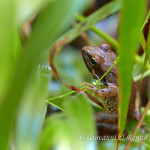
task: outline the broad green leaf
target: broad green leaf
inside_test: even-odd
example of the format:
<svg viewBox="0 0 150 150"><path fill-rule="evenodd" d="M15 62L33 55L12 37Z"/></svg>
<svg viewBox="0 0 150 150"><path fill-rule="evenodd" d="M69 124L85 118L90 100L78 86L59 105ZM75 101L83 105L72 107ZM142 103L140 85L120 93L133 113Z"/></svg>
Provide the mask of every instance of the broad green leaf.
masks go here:
<svg viewBox="0 0 150 150"><path fill-rule="evenodd" d="M119 120L118 124L119 128L120 131L119 136L123 133L126 120L127 113L130 96L131 93L132 77L131 77L134 59L136 50L137 50L139 36L138 32L139 33L143 17L143 13L145 8L144 5L144 1L140 0L124 0L122 5L123 5L121 20L120 31L119 35L120 41L120 54L119 73L119 86L120 90L119 97Z"/></svg>
<svg viewBox="0 0 150 150"><path fill-rule="evenodd" d="M2 5L0 5L0 11L4 14L0 17L6 18L2 20L3 24L2 28L1 41L0 43L2 51L2 62L1 70L2 72L0 76L1 81L1 85L0 96L1 93L8 83L10 87L7 90L7 94L3 96L3 102L0 106L0 123L1 121L0 128L0 142L1 140L0 149L6 150L9 139L11 128L14 121L15 114L18 107L24 95L24 91L27 87L30 79L38 64L45 58L44 54L49 51L47 51L48 46L52 44L58 37L71 23L74 13L77 13L84 5L85 1L73 0L72 1L68 0L56 0L44 9L36 23L30 38L23 48L23 53L20 57L16 65L14 73L10 82L6 83L8 80L8 75L12 75L9 72L11 65L6 64L10 64L9 54L7 52L7 48L11 50L14 45L11 38L13 36L8 34L11 33L12 35L14 24L14 15L13 9L15 4L14 1L9 1L2 2ZM7 31L5 35L4 31ZM8 11L9 8L9 13ZM7 70L6 67L7 66Z"/></svg>
<svg viewBox="0 0 150 150"><path fill-rule="evenodd" d="M15 20L15 9L16 1L14 0L8 1L10 0L1 0L0 3L0 27L0 61L1 59L0 68L0 117L1 115L0 120L0 149L5 150L7 146L8 138L8 136L10 129L7 128L7 121L5 121L10 119L9 116L10 115L8 112L8 117L2 116L4 113L4 109L6 113L9 109L10 106L11 109L11 105L9 106L9 102L3 110L2 108L5 102L4 101L3 97L5 97L5 94L8 94L8 91L12 76L14 64L14 54L13 56L15 42L14 38ZM10 101L12 101L13 103L13 101L10 97ZM5 125L6 122L6 127Z"/></svg>
<svg viewBox="0 0 150 150"><path fill-rule="evenodd" d="M9 82L11 77L14 64L13 51L11 50L14 50L14 37L15 19L15 9L16 1L14 0L8 1L10 0L1 0L0 3L0 62L1 60L0 67L0 103L2 102L2 98L7 90L9 89L7 89L10 83Z"/></svg>
<svg viewBox="0 0 150 150"><path fill-rule="evenodd" d="M87 135L89 134L93 134L95 133L95 129L94 124L91 108L88 103L85 96L83 94L79 94L81 95L78 95L76 100L72 101L68 101L66 106L65 111L69 117L71 122L73 122L77 125L80 126L81 130L81 134L83 131L83 134ZM83 106L83 110L82 108ZM85 117L86 115L86 119ZM87 123L88 121L88 125Z"/></svg>
<svg viewBox="0 0 150 150"><path fill-rule="evenodd" d="M49 78L46 76L41 72L36 72L36 73L32 78L27 89L25 91L24 97L20 107L19 107L17 123L16 128L16 132L15 137L16 141L15 148L17 150L27 150L25 149L32 150L37 150L37 145L39 137L42 127L45 117L47 106L45 102L43 100L47 94L48 88Z"/></svg>

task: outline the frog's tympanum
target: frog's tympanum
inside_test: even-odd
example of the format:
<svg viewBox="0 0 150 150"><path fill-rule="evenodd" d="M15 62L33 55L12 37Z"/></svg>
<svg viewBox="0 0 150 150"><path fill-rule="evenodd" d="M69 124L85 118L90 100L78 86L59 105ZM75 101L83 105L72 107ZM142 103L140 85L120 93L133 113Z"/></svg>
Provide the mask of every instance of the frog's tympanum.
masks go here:
<svg viewBox="0 0 150 150"><path fill-rule="evenodd" d="M106 111L96 113L95 115L98 134L101 136L116 135L117 137L118 131L118 96L119 92L118 85L118 80L117 65L115 65L107 74L102 80L102 87L100 90L98 87L84 82L84 84L88 85L88 88L85 88L91 90L104 102L102 104ZM114 62L116 58L116 54L110 49L109 45L105 44L103 44L97 47L91 46L87 46L82 48L82 55L85 63L88 69L96 80L101 78L107 70L111 67ZM133 119L139 119L140 115L138 106L136 103L136 92L134 84L132 84L132 89L129 104L127 119L127 121ZM126 135L126 130L124 132Z"/></svg>

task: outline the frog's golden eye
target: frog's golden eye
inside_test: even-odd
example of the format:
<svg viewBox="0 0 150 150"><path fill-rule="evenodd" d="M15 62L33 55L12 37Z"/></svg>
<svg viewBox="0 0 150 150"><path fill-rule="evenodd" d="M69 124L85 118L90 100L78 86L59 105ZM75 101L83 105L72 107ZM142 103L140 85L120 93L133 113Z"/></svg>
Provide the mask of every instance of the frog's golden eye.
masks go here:
<svg viewBox="0 0 150 150"><path fill-rule="evenodd" d="M93 65L97 64L97 59L93 57L92 57L90 61L91 64Z"/></svg>

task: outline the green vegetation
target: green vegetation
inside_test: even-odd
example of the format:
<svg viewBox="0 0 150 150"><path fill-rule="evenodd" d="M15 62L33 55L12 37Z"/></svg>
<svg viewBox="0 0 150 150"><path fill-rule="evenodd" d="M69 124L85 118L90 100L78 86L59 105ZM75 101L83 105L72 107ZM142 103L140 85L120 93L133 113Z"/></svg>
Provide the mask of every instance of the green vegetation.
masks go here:
<svg viewBox="0 0 150 150"><path fill-rule="evenodd" d="M73 41L86 32L89 40L97 46L96 40L92 39L92 35L96 36L100 44L104 42L109 43L117 52L119 56L116 62L119 66L120 97L119 110L119 121L120 133L121 135L125 127L125 120L126 118L131 87L131 73L135 81L140 80L143 74L143 79L150 75L150 31L148 34L148 42L144 41L143 30L150 13L145 12L146 8L146 1L140 0L115 0L98 9L86 17L81 14L88 9L94 0L41 0L23 1L10 0L0 1L0 68L0 150L14 150L48 150L49 148L60 149L77 149L81 150L88 149L92 150L101 149L116 148L117 140L97 142L97 140L92 138L97 136L94 118L94 113L103 109L89 100L85 95L75 93L59 83L54 78L49 64L49 54L53 46L63 40L64 41L58 49L58 53L55 58L54 63L61 80L66 83L72 85L82 88L80 84L85 81L91 83L93 80L86 68L76 44L73 44ZM115 14L120 16L118 35L118 41L106 33L95 26L95 24ZM134 121L126 125L131 135L137 124L138 123ZM149 124L150 110L148 110L145 120L147 131ZM140 56L137 53L140 43L144 50L144 54ZM131 149L138 147L140 141L136 141L131 144ZM125 145L128 141L121 141L119 149L123 149ZM144 141L143 146L146 149L150 148L148 141ZM29 31L29 36L23 38L24 33ZM47 107L52 111L46 116ZM142 136L142 132L139 128L137 135ZM145 133L148 139L150 137L149 133ZM73 24L76 19L80 23ZM54 113L57 107L58 112ZM84 45L89 44L84 41Z"/></svg>

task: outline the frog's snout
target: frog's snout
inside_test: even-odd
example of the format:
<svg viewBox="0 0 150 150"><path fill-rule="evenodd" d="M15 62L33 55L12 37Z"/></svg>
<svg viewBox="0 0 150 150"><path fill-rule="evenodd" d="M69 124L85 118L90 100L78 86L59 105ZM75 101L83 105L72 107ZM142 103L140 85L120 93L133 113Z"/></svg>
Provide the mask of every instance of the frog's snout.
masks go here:
<svg viewBox="0 0 150 150"><path fill-rule="evenodd" d="M82 53L87 55L91 55L92 51L92 46L86 46L82 48Z"/></svg>

